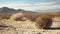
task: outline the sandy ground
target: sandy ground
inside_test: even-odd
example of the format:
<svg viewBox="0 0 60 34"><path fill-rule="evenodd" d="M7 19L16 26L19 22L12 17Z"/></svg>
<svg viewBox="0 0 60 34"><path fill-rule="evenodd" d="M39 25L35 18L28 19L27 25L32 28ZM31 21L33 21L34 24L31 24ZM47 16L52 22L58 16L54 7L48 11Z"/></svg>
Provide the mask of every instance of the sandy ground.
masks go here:
<svg viewBox="0 0 60 34"><path fill-rule="evenodd" d="M53 29L54 28L45 30L42 29L39 29L36 27L34 22L24 21L16 21L12 22L14 21L10 22L5 22L1 21L0 24L0 25L4 25L4 27L0 27L0 34L60 34L60 28L57 27L60 27L60 22L53 22L52 26L50 27L56 27Z"/></svg>

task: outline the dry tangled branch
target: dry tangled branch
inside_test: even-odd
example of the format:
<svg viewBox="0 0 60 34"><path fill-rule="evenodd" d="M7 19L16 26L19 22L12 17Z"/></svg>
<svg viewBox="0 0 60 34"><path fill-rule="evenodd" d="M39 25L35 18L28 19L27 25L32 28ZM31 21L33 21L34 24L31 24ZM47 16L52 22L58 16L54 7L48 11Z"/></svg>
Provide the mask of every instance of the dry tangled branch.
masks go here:
<svg viewBox="0 0 60 34"><path fill-rule="evenodd" d="M52 24L52 19L47 17L38 17L36 21L36 24L35 25L39 28L43 29L50 28L50 27Z"/></svg>

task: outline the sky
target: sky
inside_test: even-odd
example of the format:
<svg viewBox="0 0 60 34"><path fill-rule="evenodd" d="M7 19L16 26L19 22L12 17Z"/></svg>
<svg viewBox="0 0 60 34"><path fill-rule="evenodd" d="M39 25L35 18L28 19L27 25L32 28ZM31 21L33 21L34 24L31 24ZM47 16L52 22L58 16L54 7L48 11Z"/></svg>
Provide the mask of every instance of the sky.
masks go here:
<svg viewBox="0 0 60 34"><path fill-rule="evenodd" d="M54 9L52 10L56 9L60 9L60 0L0 0L0 8L3 7L7 7L17 9L21 9L33 11L38 10L49 10Z"/></svg>

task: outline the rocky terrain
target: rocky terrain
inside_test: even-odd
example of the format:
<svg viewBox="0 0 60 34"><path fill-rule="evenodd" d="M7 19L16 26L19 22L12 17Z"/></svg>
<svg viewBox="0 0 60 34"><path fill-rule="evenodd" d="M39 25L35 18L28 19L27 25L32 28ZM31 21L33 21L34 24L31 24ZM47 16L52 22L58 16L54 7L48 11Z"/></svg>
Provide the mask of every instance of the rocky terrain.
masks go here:
<svg viewBox="0 0 60 34"><path fill-rule="evenodd" d="M60 22L53 22L52 26L50 27L53 27L45 30L41 29L39 29L35 26L35 22L33 22L26 20L28 21L0 21L0 25L3 25L1 26L0 27L0 34L60 34L60 28L57 27L60 27ZM53 28L54 27L56 28Z"/></svg>

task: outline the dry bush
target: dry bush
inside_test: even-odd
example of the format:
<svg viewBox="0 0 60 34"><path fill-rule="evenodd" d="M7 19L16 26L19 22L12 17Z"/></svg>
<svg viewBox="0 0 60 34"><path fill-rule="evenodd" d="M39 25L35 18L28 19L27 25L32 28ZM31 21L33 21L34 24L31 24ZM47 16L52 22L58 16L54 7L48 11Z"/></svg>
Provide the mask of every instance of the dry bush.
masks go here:
<svg viewBox="0 0 60 34"><path fill-rule="evenodd" d="M43 29L50 28L50 27L52 24L52 19L48 17L38 17L36 20L36 24L35 24L38 28Z"/></svg>
<svg viewBox="0 0 60 34"><path fill-rule="evenodd" d="M12 19L12 20L19 20L20 21L20 20L26 19L25 20L27 19L27 20L30 20L34 22L36 21L36 18L43 16L44 17L45 16L45 17L49 17L52 18L56 16L59 16L57 14L52 14L52 13L17 13L11 16L11 18L10 19ZM25 19L25 18L27 18Z"/></svg>
<svg viewBox="0 0 60 34"><path fill-rule="evenodd" d="M8 13L0 13L0 20L3 19L9 19L12 14Z"/></svg>
<svg viewBox="0 0 60 34"><path fill-rule="evenodd" d="M13 14L10 18L11 20L18 21L25 21L26 19L23 15L23 13L15 13L17 14Z"/></svg>
<svg viewBox="0 0 60 34"><path fill-rule="evenodd" d="M45 17L43 16L48 17L52 18L60 15L60 14L48 13L25 13L24 16L29 20L33 21L33 22L37 19L35 18L42 17L42 16Z"/></svg>
<svg viewBox="0 0 60 34"><path fill-rule="evenodd" d="M47 17L53 18L55 15L46 13L32 13L28 14L30 13L25 13L24 16L29 20L33 21L33 22L37 19L35 18L42 17L43 16L44 18L44 16Z"/></svg>
<svg viewBox="0 0 60 34"><path fill-rule="evenodd" d="M25 13L24 16L29 20L33 21L33 23L36 19L36 18L40 16L40 14L36 13L29 13L31 14Z"/></svg>

